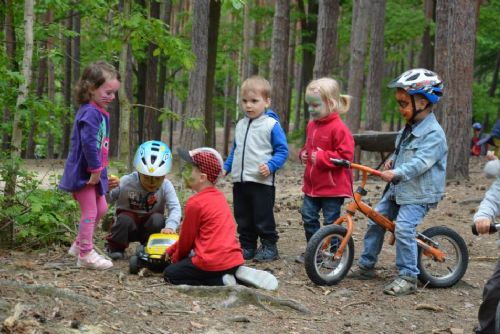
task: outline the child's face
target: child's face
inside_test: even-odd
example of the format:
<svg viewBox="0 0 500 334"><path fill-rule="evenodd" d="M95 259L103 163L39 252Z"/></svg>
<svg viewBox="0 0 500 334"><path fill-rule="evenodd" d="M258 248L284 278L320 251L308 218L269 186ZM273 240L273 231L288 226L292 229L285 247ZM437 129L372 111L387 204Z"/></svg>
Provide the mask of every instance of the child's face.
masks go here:
<svg viewBox="0 0 500 334"><path fill-rule="evenodd" d="M156 192L161 186L165 178L165 176L150 176L139 173L139 179L144 189L149 192Z"/></svg>
<svg viewBox="0 0 500 334"><path fill-rule="evenodd" d="M102 108L106 108L115 98L115 95L118 90L120 86L120 82L116 79L110 79L112 80L107 80L98 88L91 91L92 95L92 101Z"/></svg>
<svg viewBox="0 0 500 334"><path fill-rule="evenodd" d="M242 92L241 103L242 109L245 113L248 118L253 119L257 118L263 114L265 110L269 107L270 103L270 99L263 96L258 91L254 90L246 90Z"/></svg>
<svg viewBox="0 0 500 334"><path fill-rule="evenodd" d="M185 164L182 171L182 176L185 186L195 191L196 191L203 182L202 176L203 174L199 169L199 168L191 164Z"/></svg>
<svg viewBox="0 0 500 334"><path fill-rule="evenodd" d="M402 117L408 122L412 119L413 113L413 108L410 95L406 91L402 89L397 89L395 95L396 100L399 106L399 111ZM428 103L426 99L418 95L414 95L416 110L423 109L426 107ZM424 112L417 115L414 121L418 121L422 119L426 116L428 112Z"/></svg>
<svg viewBox="0 0 500 334"><path fill-rule="evenodd" d="M325 117L329 115L330 113L329 109L326 103L322 100L320 94L308 93L305 97L305 101L308 105L308 110L310 114L313 119L320 119Z"/></svg>

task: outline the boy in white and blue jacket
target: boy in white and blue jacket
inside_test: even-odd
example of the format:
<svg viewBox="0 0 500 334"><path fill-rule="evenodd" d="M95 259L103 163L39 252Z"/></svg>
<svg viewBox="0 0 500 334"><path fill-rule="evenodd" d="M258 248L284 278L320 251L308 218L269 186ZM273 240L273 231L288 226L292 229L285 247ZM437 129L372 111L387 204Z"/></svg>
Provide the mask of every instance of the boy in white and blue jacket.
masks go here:
<svg viewBox="0 0 500 334"><path fill-rule="evenodd" d="M273 211L275 199L275 172L284 165L288 156L288 147L285 134L281 126L277 115L269 109L271 88L269 82L263 78L254 75L244 81L241 88L241 106L246 116L237 123L233 147L224 165L225 174L231 174L233 185L233 192L234 214L238 227L239 240L245 260L267 261L277 260L279 256L277 246L278 235ZM261 245L257 250L257 241L260 237Z"/></svg>

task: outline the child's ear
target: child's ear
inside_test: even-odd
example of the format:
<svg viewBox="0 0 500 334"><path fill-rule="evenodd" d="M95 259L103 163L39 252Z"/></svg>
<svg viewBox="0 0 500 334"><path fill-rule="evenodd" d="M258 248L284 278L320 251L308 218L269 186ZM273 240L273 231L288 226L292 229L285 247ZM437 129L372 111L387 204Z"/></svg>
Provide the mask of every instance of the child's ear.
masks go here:
<svg viewBox="0 0 500 334"><path fill-rule="evenodd" d="M266 100L266 108L269 108L271 105L271 100L272 99L268 98Z"/></svg>

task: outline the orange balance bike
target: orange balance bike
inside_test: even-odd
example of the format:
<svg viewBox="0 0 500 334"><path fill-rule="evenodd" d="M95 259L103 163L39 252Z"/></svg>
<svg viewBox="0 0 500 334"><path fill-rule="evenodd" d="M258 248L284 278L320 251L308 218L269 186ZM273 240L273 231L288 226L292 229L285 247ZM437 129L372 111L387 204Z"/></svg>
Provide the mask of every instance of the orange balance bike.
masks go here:
<svg viewBox="0 0 500 334"><path fill-rule="evenodd" d="M395 223L383 215L377 212L361 200L366 193L365 186L369 175L381 176L381 172L372 168L350 162L346 160L330 159L337 166L359 170L362 174L361 184L354 194L354 200L348 204L346 213L330 225L326 225L316 232L308 243L304 256L306 272L311 281L319 285L333 285L341 281L348 273L352 265L354 257L354 243L352 238L353 228L353 217L356 211L359 211L384 229L392 234L389 242L392 246L395 241ZM461 236L450 228L443 226L435 226L417 234L416 238L418 246L418 260L417 264L420 272L418 278L426 287L445 288L450 287L457 283L465 274L468 264L468 250L465 242Z"/></svg>

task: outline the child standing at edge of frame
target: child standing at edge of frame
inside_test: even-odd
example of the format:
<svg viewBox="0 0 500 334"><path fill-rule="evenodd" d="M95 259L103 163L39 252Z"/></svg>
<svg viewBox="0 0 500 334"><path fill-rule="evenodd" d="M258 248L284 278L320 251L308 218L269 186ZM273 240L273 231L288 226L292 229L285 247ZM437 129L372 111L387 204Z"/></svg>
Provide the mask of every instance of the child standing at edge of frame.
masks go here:
<svg viewBox="0 0 500 334"><path fill-rule="evenodd" d="M333 223L339 218L344 199L352 197L352 185L353 179L352 172L348 169L337 167L329 160L332 158L353 161L355 144L351 132L341 119L339 115L347 112L350 106L350 96L341 95L338 82L330 78L322 78L310 82L306 89L305 101L309 106L309 110L312 120L308 123L306 143L299 153L299 157L302 163L306 164L303 181L304 182L302 190L304 194L303 206L301 211L306 240L308 242L315 232L320 228L319 213L322 209L325 225ZM296 258L296 262L303 263L305 258L303 253Z"/></svg>
<svg viewBox="0 0 500 334"><path fill-rule="evenodd" d="M234 214L238 227L239 240L243 251L243 256L246 261L251 259L262 262L273 261L279 258L277 245L278 237L273 211L275 200L275 172L284 165L288 156L288 146L285 134L280 124L278 117L269 107L271 103L271 86L267 80L258 76L252 76L244 81L241 87L241 106L246 116L236 124L233 147L224 165L225 174L231 173L233 189ZM257 241L260 237L261 245L257 250Z"/></svg>
<svg viewBox="0 0 500 334"><path fill-rule="evenodd" d="M111 261L99 255L93 248L93 236L95 227L100 219L107 211L107 206L105 195L108 190L108 180L107 176L109 137L109 114L105 109L115 98L116 93L120 86L120 76L117 70L111 65L103 61L97 61L85 69L76 87L76 98L80 106L76 115L72 132L70 150L59 186L60 189L71 192L79 204L81 212L78 235L68 253L77 256L77 266L93 269L103 270L111 268L113 265Z"/></svg>
<svg viewBox="0 0 500 334"><path fill-rule="evenodd" d="M417 266L418 250L416 238L416 228L422 221L430 209L435 207L444 196L448 147L445 134L432 111L432 107L441 99L443 88L443 82L437 74L425 69L412 69L405 72L390 82L388 87L396 88L395 97L399 107L399 111L406 122L405 128L396 137L396 150L386 162L380 177L389 184L375 210L395 222L396 254L396 265L399 275L382 289L385 294L400 296L416 292L419 270ZM384 240L385 229L369 220L364 240L364 247L358 263L359 267L351 276L360 279L370 279L376 276L374 268Z"/></svg>

